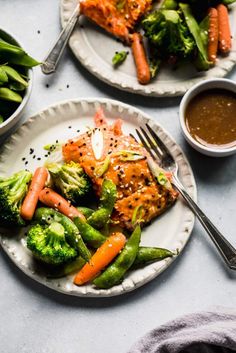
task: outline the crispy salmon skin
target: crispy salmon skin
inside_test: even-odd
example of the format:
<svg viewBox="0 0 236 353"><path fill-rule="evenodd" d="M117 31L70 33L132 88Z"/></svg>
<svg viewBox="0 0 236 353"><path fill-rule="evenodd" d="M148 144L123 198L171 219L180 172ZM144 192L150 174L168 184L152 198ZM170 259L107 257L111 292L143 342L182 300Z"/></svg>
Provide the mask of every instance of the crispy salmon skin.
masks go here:
<svg viewBox="0 0 236 353"><path fill-rule="evenodd" d="M123 134L121 127L122 121L118 118L113 125L109 125L106 120L101 109L95 114L95 128L87 131L86 133L79 135L77 139L69 140L63 147L63 157L66 162L72 161L80 163L80 164L91 179L95 190L99 197L102 183L104 178L112 180L117 185L117 198L112 216L112 220L117 224L124 228L131 230L133 229L132 217L135 210L142 206L142 221L143 225L150 222L154 218L164 212L177 199L177 194L174 189L168 189L157 183L150 171L147 161L147 152L135 139L130 136ZM95 156L92 136L97 131L102 137L102 149L99 158Z"/></svg>

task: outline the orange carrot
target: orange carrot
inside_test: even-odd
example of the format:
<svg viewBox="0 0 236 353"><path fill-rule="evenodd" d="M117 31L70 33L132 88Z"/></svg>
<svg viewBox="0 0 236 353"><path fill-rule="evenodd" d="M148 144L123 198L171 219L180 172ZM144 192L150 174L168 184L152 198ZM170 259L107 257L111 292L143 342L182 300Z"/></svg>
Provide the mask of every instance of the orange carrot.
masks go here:
<svg viewBox="0 0 236 353"><path fill-rule="evenodd" d="M117 232L110 235L107 239L97 250L92 257L89 262L85 264L83 268L78 272L74 279L74 284L78 285L82 285L87 282L91 280L102 270L117 256L120 251L124 246L126 242L126 238L121 232Z"/></svg>
<svg viewBox="0 0 236 353"><path fill-rule="evenodd" d="M227 54L230 51L232 43L231 42L231 34L229 18L228 11L227 7L223 4L219 4L217 7L219 26L219 49L223 54Z"/></svg>
<svg viewBox="0 0 236 353"><path fill-rule="evenodd" d="M208 41L208 60L212 62L213 63L215 63L217 55L218 47L219 32L218 19L218 11L214 8L210 8L208 13L209 19Z"/></svg>
<svg viewBox="0 0 236 353"><path fill-rule="evenodd" d="M31 220L33 217L38 201L40 192L44 187L48 177L48 172L46 168L44 167L40 167L35 170L29 189L27 194L23 202L21 209L21 215L23 219L27 220Z"/></svg>
<svg viewBox="0 0 236 353"><path fill-rule="evenodd" d="M137 74L137 76L139 83L144 84L150 83L149 82L151 77L150 72L149 64L148 64L146 55L142 40L142 36L138 33L134 33L132 36L132 43L131 48L132 46L132 51L135 62Z"/></svg>
<svg viewBox="0 0 236 353"><path fill-rule="evenodd" d="M63 214L72 219L75 217L78 217L84 220L85 220L85 218L82 214L81 212L80 212L65 199L60 195L51 189L49 188L45 188L40 192L39 196L39 200L44 204L49 207L56 209Z"/></svg>

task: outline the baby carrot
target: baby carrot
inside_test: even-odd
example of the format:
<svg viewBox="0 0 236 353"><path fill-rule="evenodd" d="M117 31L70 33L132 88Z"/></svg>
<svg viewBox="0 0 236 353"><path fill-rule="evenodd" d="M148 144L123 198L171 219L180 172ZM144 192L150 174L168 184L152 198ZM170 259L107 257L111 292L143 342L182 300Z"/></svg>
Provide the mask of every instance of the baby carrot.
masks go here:
<svg viewBox="0 0 236 353"><path fill-rule="evenodd" d="M227 54L230 51L232 43L231 42L231 34L229 18L228 11L227 7L223 4L219 4L217 7L219 26L219 49L223 54Z"/></svg>
<svg viewBox="0 0 236 353"><path fill-rule="evenodd" d="M110 235L107 239L97 250L88 263L86 263L82 269L78 272L74 279L74 284L78 285L82 285L87 282L91 280L102 270L118 255L120 251L124 246L126 242L126 238L121 232L117 232Z"/></svg>
<svg viewBox="0 0 236 353"><path fill-rule="evenodd" d="M218 19L218 11L214 8L210 8L208 13L209 19L208 41L208 60L212 62L213 63L215 63L217 55L218 45L219 32Z"/></svg>
<svg viewBox="0 0 236 353"><path fill-rule="evenodd" d="M51 208L56 209L61 213L72 219L75 217L78 217L84 220L86 220L82 213L79 211L73 206L64 198L60 195L51 189L49 188L45 188L40 192L39 197L39 199L42 203Z"/></svg>
<svg viewBox="0 0 236 353"><path fill-rule="evenodd" d="M40 192L44 187L48 176L48 172L46 168L44 167L40 167L35 170L29 189L27 194L23 202L21 209L21 215L23 219L27 220L31 220L33 217L38 201Z"/></svg>
<svg viewBox="0 0 236 353"><path fill-rule="evenodd" d="M132 36L132 43L131 48L132 46L132 51L136 67L138 81L142 84L146 84L149 83L151 77L150 72L149 64L148 64L146 55L142 40L142 36L138 33L134 33Z"/></svg>

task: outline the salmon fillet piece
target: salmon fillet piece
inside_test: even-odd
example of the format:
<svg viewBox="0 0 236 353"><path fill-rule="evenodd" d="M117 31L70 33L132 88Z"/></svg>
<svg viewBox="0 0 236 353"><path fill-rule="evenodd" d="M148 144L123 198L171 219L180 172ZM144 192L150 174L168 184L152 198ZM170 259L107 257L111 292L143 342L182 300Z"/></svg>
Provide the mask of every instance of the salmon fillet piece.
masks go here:
<svg viewBox="0 0 236 353"><path fill-rule="evenodd" d="M92 20L99 26L103 28L108 32L128 42L129 32L133 29L135 25L144 14L151 8L152 0L83 0L80 5L81 13Z"/></svg>
<svg viewBox="0 0 236 353"><path fill-rule="evenodd" d="M174 189L169 190L157 183L151 173L146 159L148 154L146 150L130 136L123 134L121 128L122 121L119 119L111 126L108 125L101 109L95 116L95 129L90 130L85 133L80 135L77 139L69 140L63 147L63 157L66 162L72 161L80 163L86 173L91 179L96 193L99 197L101 191L101 187L104 177L111 180L117 185L117 199L111 219L125 229L133 230L132 217L135 209L142 205L142 221L143 225L150 222L154 218L161 214L171 205L175 202L177 195ZM100 159L96 160L91 140L92 133L97 130L102 133L103 139L103 151ZM127 150L132 151L141 156L143 159L132 161L126 160L122 160L121 154ZM98 176L96 171L102 166L109 158L109 164L102 176Z"/></svg>

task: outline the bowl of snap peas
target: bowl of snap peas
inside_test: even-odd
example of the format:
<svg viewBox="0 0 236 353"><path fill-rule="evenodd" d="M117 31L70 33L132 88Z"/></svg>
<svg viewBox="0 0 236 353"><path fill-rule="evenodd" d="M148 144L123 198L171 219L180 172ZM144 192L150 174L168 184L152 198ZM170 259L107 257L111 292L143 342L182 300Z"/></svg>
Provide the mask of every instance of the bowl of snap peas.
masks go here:
<svg viewBox="0 0 236 353"><path fill-rule="evenodd" d="M12 128L19 120L28 101L32 88L33 75L32 68L37 65L39 65L39 62L27 54L20 43L10 34L4 30L0 29L0 135L2 135Z"/></svg>

